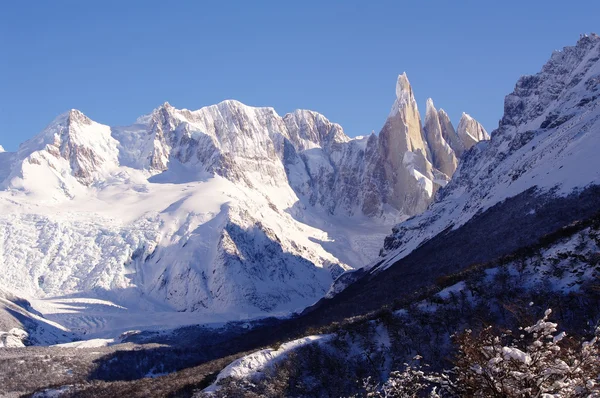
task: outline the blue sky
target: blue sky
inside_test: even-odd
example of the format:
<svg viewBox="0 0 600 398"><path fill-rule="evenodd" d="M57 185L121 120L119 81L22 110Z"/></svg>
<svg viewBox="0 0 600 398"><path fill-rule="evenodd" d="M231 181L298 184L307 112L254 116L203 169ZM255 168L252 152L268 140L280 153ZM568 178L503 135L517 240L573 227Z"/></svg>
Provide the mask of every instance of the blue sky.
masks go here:
<svg viewBox="0 0 600 398"><path fill-rule="evenodd" d="M300 108L312 109L341 124L351 137L380 130L393 102L396 76L406 70L423 113L426 97L433 97L436 106L446 109L456 125L463 110L480 120L490 132L501 116L504 96L511 91L519 75L537 72L553 51L575 43L581 33L599 30L600 1L422 1L173 1L3 1L0 23L0 144L13 151L18 144L43 129L56 115L75 107L96 121L112 125L127 124L166 101L179 108L195 109L232 98L254 106L272 106L281 114Z"/></svg>

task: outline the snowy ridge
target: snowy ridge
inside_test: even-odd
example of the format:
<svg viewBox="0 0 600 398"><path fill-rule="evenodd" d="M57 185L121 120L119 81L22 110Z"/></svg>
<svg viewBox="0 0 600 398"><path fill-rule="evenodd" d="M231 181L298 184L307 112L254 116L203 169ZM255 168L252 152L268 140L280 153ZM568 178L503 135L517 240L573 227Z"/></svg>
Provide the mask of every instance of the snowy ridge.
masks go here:
<svg viewBox="0 0 600 398"><path fill-rule="evenodd" d="M377 269L384 269L410 253L421 244L448 228L458 228L477 214L504 200L534 187L541 193L565 196L574 191L600 182L600 164L596 155L597 149L600 145L600 78L600 37L594 34L580 38L577 45L555 52L539 74L520 78L513 93L506 97L504 116L490 141L478 144L466 153L452 180L426 212L394 228L394 234L387 238L383 252L385 262ZM475 137L481 130L465 128L469 119L464 115L459 130Z"/></svg>
<svg viewBox="0 0 600 398"><path fill-rule="evenodd" d="M310 336L284 343L277 349L270 348L255 352L240 358L236 360L223 369L218 375L214 383L202 391L208 393L216 391L220 389L220 384L228 378L241 379L245 379L253 381L257 381L261 379L266 370L274 366L279 362L287 357L290 353L299 348L311 344L321 344L326 343L333 338L333 335L317 335Z"/></svg>

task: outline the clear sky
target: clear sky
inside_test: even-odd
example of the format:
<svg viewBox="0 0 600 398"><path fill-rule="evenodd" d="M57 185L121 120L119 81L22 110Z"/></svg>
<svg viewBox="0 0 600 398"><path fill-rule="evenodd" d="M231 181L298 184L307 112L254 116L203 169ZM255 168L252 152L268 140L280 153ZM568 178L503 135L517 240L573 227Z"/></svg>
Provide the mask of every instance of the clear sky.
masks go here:
<svg viewBox="0 0 600 398"><path fill-rule="evenodd" d="M491 132L502 114L504 96L511 91L519 75L536 73L554 50L576 43L580 33L600 31L600 0L559 1L461 1L348 1L128 1L3 0L0 15L0 143L8 150L15 150L19 143L41 131L56 115L75 107L99 122L112 125L127 125L166 101L179 108L195 109L227 99L236 99L253 106L273 106L280 115L300 107L314 110L341 124L351 137L379 131L392 107L396 76L406 70L423 113L426 98L433 97L436 106L446 109L456 125L463 110L473 115Z"/></svg>

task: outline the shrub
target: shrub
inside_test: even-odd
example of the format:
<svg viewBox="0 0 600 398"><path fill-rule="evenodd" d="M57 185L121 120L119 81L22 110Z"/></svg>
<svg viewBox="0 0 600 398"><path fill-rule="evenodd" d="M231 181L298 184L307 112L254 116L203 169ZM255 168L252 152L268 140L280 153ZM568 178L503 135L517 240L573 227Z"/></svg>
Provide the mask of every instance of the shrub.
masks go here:
<svg viewBox="0 0 600 398"><path fill-rule="evenodd" d="M438 373L425 371L420 365L407 365L403 371L393 372L387 382L381 386L373 385L369 379L365 382L364 395L368 397L416 397L428 392L433 397L552 397L556 398L579 397L600 397L600 328L596 328L596 335L591 340L582 342L557 331L557 324L547 320L552 310L547 310L544 316L533 325L519 329L516 334L510 331L496 332L490 327L484 328L480 333L475 334L468 330L454 338L458 349L453 370Z"/></svg>

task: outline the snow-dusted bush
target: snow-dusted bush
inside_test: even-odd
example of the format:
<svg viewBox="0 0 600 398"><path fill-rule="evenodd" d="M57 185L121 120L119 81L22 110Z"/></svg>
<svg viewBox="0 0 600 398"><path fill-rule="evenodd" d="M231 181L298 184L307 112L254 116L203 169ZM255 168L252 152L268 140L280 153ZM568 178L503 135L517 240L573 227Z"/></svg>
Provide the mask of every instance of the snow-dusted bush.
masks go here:
<svg viewBox="0 0 600 398"><path fill-rule="evenodd" d="M412 397L423 396L427 391L433 397L539 397L546 398L579 397L600 397L600 327L596 331L596 335L589 341L578 341L557 330L557 324L548 320L552 310L547 310L542 318L533 325L521 328L515 333L509 330L497 334L491 326L474 335L469 329L455 338L458 348L454 369L440 373L428 372L418 365L407 365L403 372L393 372L387 382L381 386L373 385L368 379L365 385L365 394L369 397Z"/></svg>
<svg viewBox="0 0 600 398"><path fill-rule="evenodd" d="M432 388L432 382L436 382L440 379L441 375L433 373L426 373L418 362L422 357L416 356L412 364L404 364L406 368L402 371L397 371L391 372L390 376L386 383L381 386L372 382L372 378L368 378L363 382L364 395L369 398L382 398L393 397L414 398L423 396L427 390L435 391Z"/></svg>

